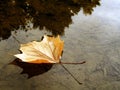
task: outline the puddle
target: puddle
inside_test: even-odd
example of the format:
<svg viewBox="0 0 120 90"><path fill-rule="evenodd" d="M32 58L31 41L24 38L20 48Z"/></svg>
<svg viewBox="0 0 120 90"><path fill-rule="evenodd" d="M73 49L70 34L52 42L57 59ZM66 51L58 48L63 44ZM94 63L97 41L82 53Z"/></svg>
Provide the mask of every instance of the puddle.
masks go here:
<svg viewBox="0 0 120 90"><path fill-rule="evenodd" d="M113 90L113 89L118 90L120 89L120 56L120 19L119 21L120 16L119 11L120 13L120 1L118 0L117 1L111 0L110 1L104 0L85 0L87 1L81 0L21 0L23 1L15 0L5 0L0 2L0 70L4 72L0 72L0 82L4 82L0 84L0 90L5 90L9 88L12 90L24 90L22 89L29 90L44 90L42 89L49 90L95 90L104 90L108 89ZM64 64L64 68L60 65L51 66L53 64L42 64L38 65L25 63L20 60L15 58L13 55L19 53L20 44L28 43L34 40L40 41L44 34L49 35L55 36L59 34L64 42L65 43L63 52L64 51L63 55L61 59L62 62L77 62L86 61L86 63L79 65L70 65ZM26 72L30 79L26 79L23 77ZM8 63L12 63L12 68L9 68ZM16 67L20 67L18 72L17 73L18 68ZM3 69L5 65L7 68ZM21 68L22 68L22 72L20 73ZM82 85L78 84L82 82ZM8 80L5 78L8 77Z"/></svg>
<svg viewBox="0 0 120 90"><path fill-rule="evenodd" d="M14 0L5 0L0 2L0 90L9 90L7 89L14 90L54 90L114 90L112 89L119 90L120 88L120 46L120 8L120 1L118 0L115 1L113 0L70 0ZM14 55L19 53L20 44L24 44L30 42L34 40L36 41L40 41L43 35L50 35L55 36L59 34L64 41L64 52L61 59L61 62L78 62L87 61L83 64L71 65L65 64L64 63L62 67L61 64L56 65L48 64L33 64L22 62L14 56ZM26 79L27 74L30 79Z"/></svg>

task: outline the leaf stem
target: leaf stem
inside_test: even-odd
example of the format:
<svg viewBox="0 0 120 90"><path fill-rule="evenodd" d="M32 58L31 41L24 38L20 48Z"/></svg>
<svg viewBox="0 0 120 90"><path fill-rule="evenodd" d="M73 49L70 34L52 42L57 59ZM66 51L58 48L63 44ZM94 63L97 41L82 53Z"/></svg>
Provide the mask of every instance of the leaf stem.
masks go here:
<svg viewBox="0 0 120 90"><path fill-rule="evenodd" d="M60 62L57 64L83 64L87 62L85 61L81 61L83 62Z"/></svg>

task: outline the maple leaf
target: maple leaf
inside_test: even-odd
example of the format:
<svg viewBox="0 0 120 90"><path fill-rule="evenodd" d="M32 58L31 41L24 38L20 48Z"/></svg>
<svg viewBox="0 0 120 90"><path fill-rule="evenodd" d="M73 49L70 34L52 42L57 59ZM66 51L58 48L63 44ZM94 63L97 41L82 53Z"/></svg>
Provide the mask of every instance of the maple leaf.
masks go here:
<svg viewBox="0 0 120 90"><path fill-rule="evenodd" d="M27 43L28 44L21 44L20 50L22 51L22 54L16 54L15 56L20 59L24 62L35 63L59 63L60 61L61 56L63 49L64 43L62 40L61 41L59 36L55 37L48 36L44 35L44 37L42 41L40 42L35 41Z"/></svg>

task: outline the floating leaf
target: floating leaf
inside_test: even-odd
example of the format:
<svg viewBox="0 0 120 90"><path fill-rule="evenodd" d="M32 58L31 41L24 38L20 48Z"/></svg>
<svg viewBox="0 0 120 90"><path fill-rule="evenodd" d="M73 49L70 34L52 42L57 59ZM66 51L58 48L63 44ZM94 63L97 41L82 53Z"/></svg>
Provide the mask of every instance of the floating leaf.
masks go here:
<svg viewBox="0 0 120 90"><path fill-rule="evenodd" d="M27 43L28 44L21 44L20 50L22 51L22 54L16 54L15 56L20 59L24 62L35 63L59 63L60 61L61 55L63 50L64 42L60 40L60 37L59 36L55 37L48 36L44 35L44 37L42 41L40 42L35 41Z"/></svg>

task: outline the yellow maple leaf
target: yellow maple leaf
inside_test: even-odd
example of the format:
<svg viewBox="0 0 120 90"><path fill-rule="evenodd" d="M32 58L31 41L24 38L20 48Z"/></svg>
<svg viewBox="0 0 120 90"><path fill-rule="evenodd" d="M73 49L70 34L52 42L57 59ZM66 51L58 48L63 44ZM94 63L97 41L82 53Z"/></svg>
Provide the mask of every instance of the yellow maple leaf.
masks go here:
<svg viewBox="0 0 120 90"><path fill-rule="evenodd" d="M27 43L28 44L21 44L20 50L22 51L22 54L16 54L15 56L25 62L34 63L59 63L60 61L61 56L63 49L64 43L62 40L61 41L59 36L55 37L52 37L44 35L44 37L42 41L40 42L35 41Z"/></svg>

